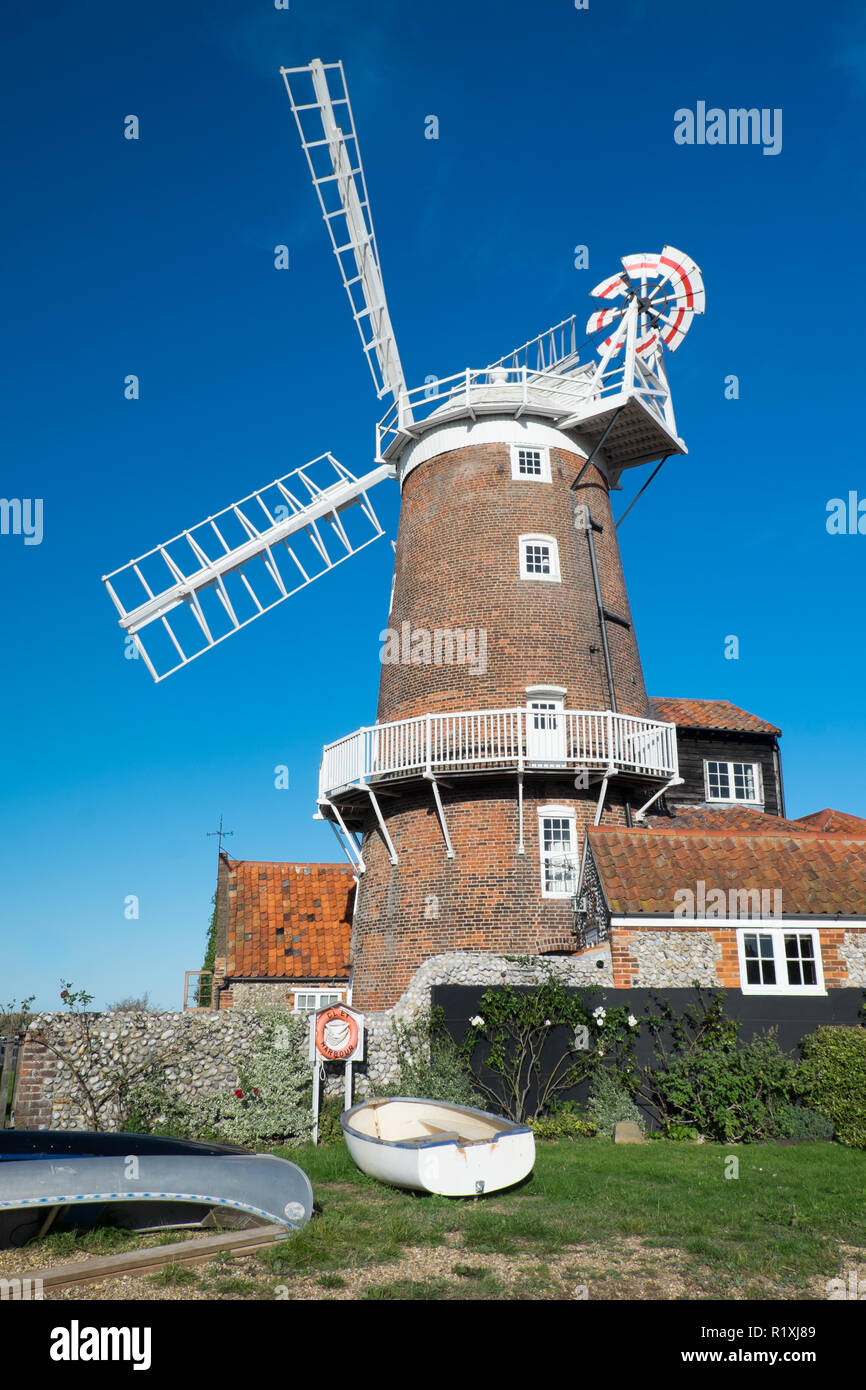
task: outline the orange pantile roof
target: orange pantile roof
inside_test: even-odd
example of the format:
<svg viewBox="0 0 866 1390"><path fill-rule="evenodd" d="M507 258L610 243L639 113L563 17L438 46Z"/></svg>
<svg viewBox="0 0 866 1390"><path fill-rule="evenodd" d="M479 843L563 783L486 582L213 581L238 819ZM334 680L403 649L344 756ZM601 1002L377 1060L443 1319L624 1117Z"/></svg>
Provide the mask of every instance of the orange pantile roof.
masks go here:
<svg viewBox="0 0 866 1390"><path fill-rule="evenodd" d="M732 833L773 833L782 832L798 834L809 833L810 827L799 822L772 815L748 806L715 806L704 803L672 805L669 816L648 814L647 823L655 830L689 830L696 829L728 831ZM866 833L866 822L862 822L862 828Z"/></svg>
<svg viewBox="0 0 866 1390"><path fill-rule="evenodd" d="M672 722L681 728L716 730L745 733L754 733L781 736L781 729L724 700L689 699L676 697L651 697L649 701L651 716L665 722Z"/></svg>
<svg viewBox="0 0 866 1390"><path fill-rule="evenodd" d="M833 809L826 809L798 818L797 823L805 828L826 833L841 833L866 834L866 819L848 813L844 813Z"/></svg>
<svg viewBox="0 0 866 1390"><path fill-rule="evenodd" d="M697 830L650 831L599 827L588 830L588 840L610 910L613 916L647 914L673 916L678 903L674 893L685 888L697 894L697 884L702 880L708 893L713 889L781 891L781 915L866 918L866 833L860 837L809 833L742 834Z"/></svg>
<svg viewBox="0 0 866 1390"><path fill-rule="evenodd" d="M327 863L283 863L227 860L228 876L227 966L226 973L228 979L283 978L312 980L348 979L352 908L355 883L350 866Z"/></svg>

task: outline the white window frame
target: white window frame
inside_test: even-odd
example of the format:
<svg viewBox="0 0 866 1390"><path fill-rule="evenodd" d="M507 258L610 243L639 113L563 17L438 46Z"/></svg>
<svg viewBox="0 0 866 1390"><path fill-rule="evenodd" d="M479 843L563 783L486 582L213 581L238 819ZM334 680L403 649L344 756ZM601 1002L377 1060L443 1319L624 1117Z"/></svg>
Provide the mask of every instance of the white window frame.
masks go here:
<svg viewBox="0 0 866 1390"><path fill-rule="evenodd" d="M296 1014L310 1015L321 1008L331 1004L344 1002L345 989L341 987L323 988L300 987L293 990L293 1003L292 1012ZM302 1008L298 1007L298 1001L301 996L306 997L314 997L316 1001L312 1008Z"/></svg>
<svg viewBox="0 0 866 1390"><path fill-rule="evenodd" d="M736 930L740 973L741 990L743 994L796 996L805 995L826 995L821 949L820 930L792 922L785 926L768 927L759 919L755 919L750 925ZM788 982L784 937L792 935L811 936L816 970L816 983L812 985L792 984ZM747 977L745 949L745 937L755 935L768 937L772 939L776 984L750 983Z"/></svg>
<svg viewBox="0 0 866 1390"><path fill-rule="evenodd" d="M511 444L511 474L512 480L524 482L551 483L551 472L549 446L544 446L520 444ZM520 472L520 456L521 452L530 452L540 454L541 471L537 474Z"/></svg>
<svg viewBox="0 0 866 1390"><path fill-rule="evenodd" d="M554 536L539 534L526 534L519 537L519 558L520 578L524 580L547 582L561 582L558 542ZM547 545L550 549L550 573L546 574L531 572L527 569L527 546L535 544Z"/></svg>
<svg viewBox="0 0 866 1390"><path fill-rule="evenodd" d="M563 766L566 761L567 735L566 723L564 715L566 688L555 686L535 686L526 688L527 695L526 710L526 748L528 761L549 761ZM540 729L536 727L535 720L538 715L547 718L547 723ZM541 757L542 752L546 752L547 759Z"/></svg>
<svg viewBox="0 0 866 1390"><path fill-rule="evenodd" d="M580 870L575 807L561 804L550 804L538 808L538 832L541 890L543 898L565 900L572 898L577 888ZM569 821L570 852L575 860L571 872L573 884L566 890L551 890L546 885L546 865L550 855L544 848L544 823L545 819L560 819Z"/></svg>
<svg viewBox="0 0 866 1390"><path fill-rule="evenodd" d="M764 794L761 763L737 759L703 758L706 801L724 805L737 806L762 806L764 802ZM733 795L726 797L716 796L711 793L709 767L711 763L727 768L729 788L734 789L734 770L735 765L753 768L755 790L756 794L754 799L739 798Z"/></svg>

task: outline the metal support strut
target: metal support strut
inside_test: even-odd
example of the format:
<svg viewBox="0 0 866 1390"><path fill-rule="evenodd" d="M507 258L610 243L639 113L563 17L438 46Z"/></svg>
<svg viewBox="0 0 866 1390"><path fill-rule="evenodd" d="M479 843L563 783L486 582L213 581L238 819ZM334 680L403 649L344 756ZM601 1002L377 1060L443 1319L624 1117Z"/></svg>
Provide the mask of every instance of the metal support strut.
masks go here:
<svg viewBox="0 0 866 1390"><path fill-rule="evenodd" d="M447 858L454 858L454 852L447 825L438 784L435 775L428 771L424 773L425 779L430 781L446 848Z"/></svg>
<svg viewBox="0 0 866 1390"><path fill-rule="evenodd" d="M382 836L388 850L390 862L395 866L398 862L398 857L381 812L378 801L372 788L367 782L362 780L359 784L368 794L376 816Z"/></svg>
<svg viewBox="0 0 866 1390"><path fill-rule="evenodd" d="M682 784L684 780L681 776L674 776L649 798L639 810L634 813L634 819L639 822L645 818L645 813L648 808L671 787Z"/></svg>
<svg viewBox="0 0 866 1390"><path fill-rule="evenodd" d="M348 830L338 809L334 803L327 799L319 801L320 816L313 817L325 819L330 825L336 837L352 868L359 874L363 874L366 870L366 866L359 848ZM323 807L333 812L337 824L328 816L320 813Z"/></svg>

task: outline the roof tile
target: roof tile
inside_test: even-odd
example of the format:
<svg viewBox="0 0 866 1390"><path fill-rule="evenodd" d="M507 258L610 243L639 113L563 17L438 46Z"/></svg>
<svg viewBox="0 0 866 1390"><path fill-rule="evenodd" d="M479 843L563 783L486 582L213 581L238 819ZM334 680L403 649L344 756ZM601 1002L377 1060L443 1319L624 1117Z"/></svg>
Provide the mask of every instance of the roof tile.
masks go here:
<svg viewBox="0 0 866 1390"><path fill-rule="evenodd" d="M348 978L351 925L355 881L350 866L326 863L303 864L227 860L228 884L227 976L233 979L255 978L322 979ZM284 944L290 930L291 945Z"/></svg>
<svg viewBox="0 0 866 1390"><path fill-rule="evenodd" d="M672 917L679 904L674 894L687 888L697 894L697 883L704 882L708 894L712 889L781 892L781 916L866 917L866 829L858 836L848 834L804 833L732 833L715 830L651 830L595 827L587 832L592 852L612 915L658 914Z"/></svg>
<svg viewBox="0 0 866 1390"><path fill-rule="evenodd" d="M665 722L673 722L680 728L700 729L747 733L756 733L780 736L782 731L772 724L724 700L689 699L678 697L651 697L649 703L651 716Z"/></svg>

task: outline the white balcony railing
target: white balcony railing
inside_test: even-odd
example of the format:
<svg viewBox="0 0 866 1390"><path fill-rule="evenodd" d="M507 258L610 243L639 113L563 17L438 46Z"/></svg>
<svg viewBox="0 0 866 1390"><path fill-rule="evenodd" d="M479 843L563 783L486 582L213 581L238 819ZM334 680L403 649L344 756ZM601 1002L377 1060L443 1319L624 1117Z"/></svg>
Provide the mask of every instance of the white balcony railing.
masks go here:
<svg viewBox="0 0 866 1390"><path fill-rule="evenodd" d="M325 747L320 768L319 799L371 779L409 777L430 773L489 769L581 769L604 772L611 766L620 772L666 780L678 774L675 725L606 711L536 711L520 708L425 715L363 728Z"/></svg>

